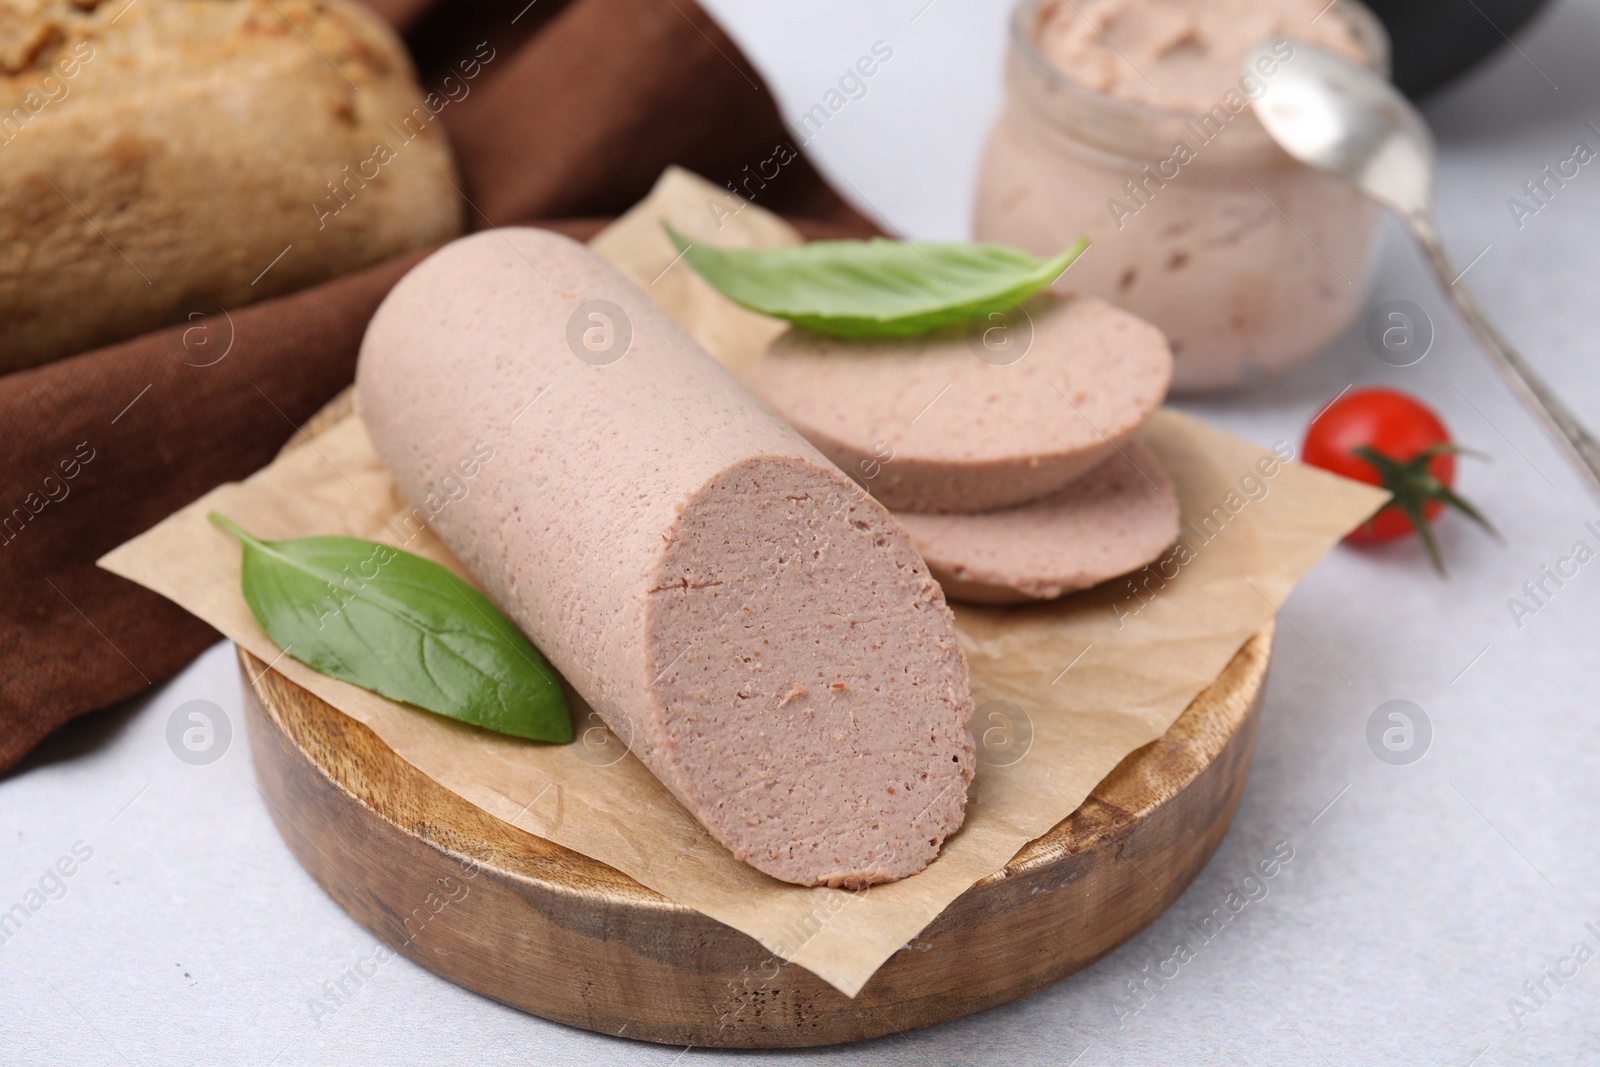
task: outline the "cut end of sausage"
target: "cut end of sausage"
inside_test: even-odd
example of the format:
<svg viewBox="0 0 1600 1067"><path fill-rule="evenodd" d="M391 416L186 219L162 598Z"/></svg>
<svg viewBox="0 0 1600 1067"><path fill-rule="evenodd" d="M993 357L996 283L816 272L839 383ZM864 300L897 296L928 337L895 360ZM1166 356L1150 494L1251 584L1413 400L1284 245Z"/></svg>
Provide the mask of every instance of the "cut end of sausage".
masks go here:
<svg viewBox="0 0 1600 1067"><path fill-rule="evenodd" d="M1179 531L1179 507L1174 482L1149 450L1136 440L1124 445L1114 457L1049 497L1014 508L967 515L902 514L898 516L949 599L982 604L1011 604L1048 599L1091 587L1154 562L1175 542Z"/></svg>
<svg viewBox="0 0 1600 1067"><path fill-rule="evenodd" d="M793 457L757 456L728 467L685 501L652 588L648 627L654 712L659 718L657 765L669 768L667 783L700 821L741 860L784 882L854 888L904 877L924 868L961 823L974 765L967 670L942 594L901 528L883 508L827 468Z"/></svg>
<svg viewBox="0 0 1600 1067"><path fill-rule="evenodd" d="M981 321L920 336L850 340L793 329L779 338L745 373L746 385L844 471L893 511L965 513L1007 507L1049 495L1106 460L1162 404L1172 377L1173 359L1163 334L1151 324L1095 298L1044 293L1007 315L1004 327Z"/></svg>

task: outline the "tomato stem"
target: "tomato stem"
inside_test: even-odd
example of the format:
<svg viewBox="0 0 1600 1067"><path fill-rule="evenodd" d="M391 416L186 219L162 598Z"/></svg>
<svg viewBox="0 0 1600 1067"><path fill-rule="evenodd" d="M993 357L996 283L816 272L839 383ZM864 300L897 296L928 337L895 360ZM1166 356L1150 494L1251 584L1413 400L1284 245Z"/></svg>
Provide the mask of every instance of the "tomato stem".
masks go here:
<svg viewBox="0 0 1600 1067"><path fill-rule="evenodd" d="M1351 454L1367 462L1378 473L1382 487L1391 492L1393 498L1390 505L1406 516L1418 533L1435 567L1441 576L1447 575L1439 548L1426 515L1427 504L1438 503L1458 510L1479 525L1496 540L1504 543L1501 535L1482 513L1430 472L1429 465L1438 455L1477 454L1446 441L1426 448L1408 460L1396 460L1365 445L1352 449Z"/></svg>

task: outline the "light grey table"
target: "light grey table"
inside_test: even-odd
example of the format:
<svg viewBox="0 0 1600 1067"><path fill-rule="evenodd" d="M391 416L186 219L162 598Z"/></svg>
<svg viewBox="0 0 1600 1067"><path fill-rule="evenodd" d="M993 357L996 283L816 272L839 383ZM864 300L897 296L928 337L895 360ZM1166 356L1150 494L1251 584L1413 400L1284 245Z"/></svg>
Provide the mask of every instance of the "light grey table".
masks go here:
<svg viewBox="0 0 1600 1067"><path fill-rule="evenodd" d="M1507 535L1504 548L1450 517L1439 528L1453 578L1439 581L1412 542L1374 551L1336 550L1286 603L1251 782L1230 835L1193 887L1149 930L1086 972L1023 1002L933 1029L844 1049L751 1055L642 1045L547 1024L459 989L400 958L386 964L332 1011L313 1002L375 943L322 894L284 848L251 781L232 651L221 645L147 699L80 723L0 785L0 911L43 885L44 904L0 948L0 1062L31 1064L666 1064L799 1061L860 1064L1571 1064L1600 1062L1600 960L1572 956L1578 941L1600 953L1600 708L1600 562L1589 563L1519 627L1506 602L1579 539L1599 549L1600 511L1470 345L1410 247L1390 230L1373 300L1410 299L1432 315L1438 340L1420 365L1393 369L1372 356L1358 327L1312 366L1248 395L1182 405L1258 441L1295 440L1318 407L1351 382L1391 384L1426 397L1463 441L1493 455L1494 463L1463 462L1463 486ZM1600 424L1600 380L1592 371L1600 306L1600 162L1588 166L1519 229L1505 201L1580 139L1600 144L1600 4L1565 0L1490 66L1429 110L1443 147L1442 223L1453 252L1472 267L1472 283L1511 335L1591 424ZM975 156L997 100L1004 15L998 5L949 0L771 6L758 0L715 0L711 6L771 79L787 116L803 113L877 40L894 56L808 145L838 187L900 231L923 238L964 236ZM1174 949L1280 841L1295 853L1282 873L1157 990L1135 1001L1127 992ZM1392 698L1424 708L1434 735L1424 758L1404 767L1380 762L1365 740L1371 712ZM216 703L235 733L222 758L205 766L180 762L167 740L169 719L191 699Z"/></svg>

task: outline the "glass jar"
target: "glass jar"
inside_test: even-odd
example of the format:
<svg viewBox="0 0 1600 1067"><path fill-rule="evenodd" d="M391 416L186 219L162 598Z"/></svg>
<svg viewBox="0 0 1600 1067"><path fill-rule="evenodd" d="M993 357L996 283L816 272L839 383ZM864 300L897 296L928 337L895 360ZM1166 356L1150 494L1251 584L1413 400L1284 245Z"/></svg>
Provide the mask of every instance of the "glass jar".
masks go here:
<svg viewBox="0 0 1600 1067"><path fill-rule="evenodd" d="M1193 113L1119 99L1082 85L1052 68L1035 45L1040 0L1020 0L1013 12L1007 67L1007 101L986 145L978 178L974 225L976 239L1015 245L1038 255L1054 255L1085 235L1092 245L1057 286L1101 297L1146 319L1165 331L1175 355L1175 390L1217 389L1248 384L1306 360L1323 349L1352 322L1366 301L1376 249L1378 209L1351 187L1297 163L1273 143L1248 104L1271 80L1242 78L1209 112ZM1327 16L1348 19L1372 68L1388 73L1388 40L1382 27L1366 8L1347 0L1328 9Z"/></svg>

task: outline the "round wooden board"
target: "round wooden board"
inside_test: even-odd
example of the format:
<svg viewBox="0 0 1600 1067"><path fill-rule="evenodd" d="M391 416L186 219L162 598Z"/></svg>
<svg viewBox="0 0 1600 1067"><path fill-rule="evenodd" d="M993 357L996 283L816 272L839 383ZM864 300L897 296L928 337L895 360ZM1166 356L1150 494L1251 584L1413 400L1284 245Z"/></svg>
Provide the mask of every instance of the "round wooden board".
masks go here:
<svg viewBox="0 0 1600 1067"><path fill-rule="evenodd" d="M1090 964L1138 932L1174 902L1209 859L1227 830L1245 783L1272 639L1270 626L1245 644L1212 687L1201 694L1163 737L1126 757L1076 812L951 904L913 943L893 956L852 1000L798 966L777 964L756 940L659 895L599 862L522 831L444 789L398 757L373 732L239 650L253 763L279 832L302 865L355 920L410 959L467 988L545 1018L604 1033L673 1044L738 1047L812 1046L863 1039L951 1020L1025 996Z"/></svg>

